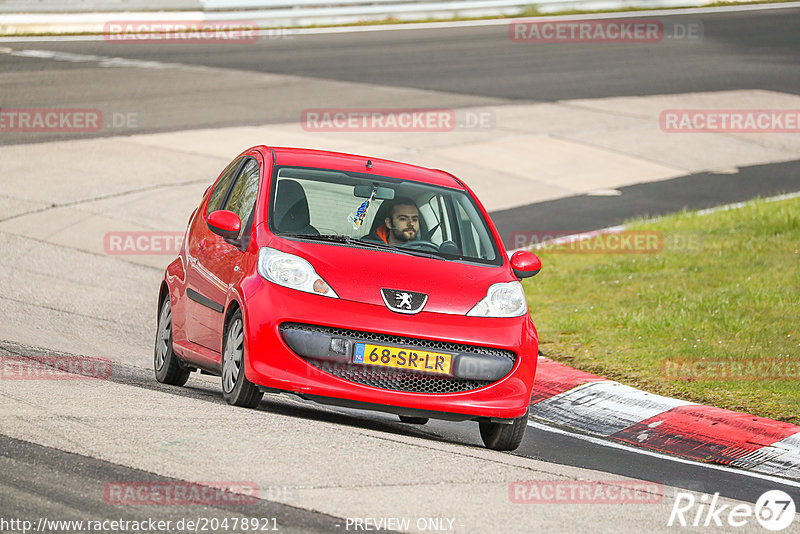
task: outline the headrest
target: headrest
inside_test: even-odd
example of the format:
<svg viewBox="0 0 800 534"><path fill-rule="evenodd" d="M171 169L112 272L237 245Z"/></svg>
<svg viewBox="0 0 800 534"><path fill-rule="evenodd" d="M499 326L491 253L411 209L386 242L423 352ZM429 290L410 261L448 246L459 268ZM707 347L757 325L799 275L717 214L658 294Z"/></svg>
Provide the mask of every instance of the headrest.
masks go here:
<svg viewBox="0 0 800 534"><path fill-rule="evenodd" d="M285 232L292 232L302 230L309 226L310 222L309 210L307 198L303 188L297 181L284 179L279 182L276 194L276 198L274 218L276 230Z"/></svg>

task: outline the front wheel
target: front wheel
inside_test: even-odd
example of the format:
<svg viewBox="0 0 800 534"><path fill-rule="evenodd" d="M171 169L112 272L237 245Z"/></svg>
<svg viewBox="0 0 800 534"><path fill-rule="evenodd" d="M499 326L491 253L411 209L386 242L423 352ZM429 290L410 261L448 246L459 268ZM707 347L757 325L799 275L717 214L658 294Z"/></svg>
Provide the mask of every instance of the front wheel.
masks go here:
<svg viewBox="0 0 800 534"><path fill-rule="evenodd" d="M263 396L263 392L246 378L244 368L244 328L241 310L237 310L229 320L225 330L223 347L222 368L222 387L224 399L231 405L252 408L257 407Z"/></svg>
<svg viewBox="0 0 800 534"><path fill-rule="evenodd" d="M483 422L479 423L481 437L486 447L493 450L504 451L508 451L515 450L520 444L524 436L528 420L528 409L522 417L514 419L511 424L506 424L487 422Z"/></svg>
<svg viewBox="0 0 800 534"><path fill-rule="evenodd" d="M161 306L154 350L154 367L155 377L158 382L179 386L184 385L187 381L191 371L181 366L180 362L173 349L173 342L170 297L166 295Z"/></svg>

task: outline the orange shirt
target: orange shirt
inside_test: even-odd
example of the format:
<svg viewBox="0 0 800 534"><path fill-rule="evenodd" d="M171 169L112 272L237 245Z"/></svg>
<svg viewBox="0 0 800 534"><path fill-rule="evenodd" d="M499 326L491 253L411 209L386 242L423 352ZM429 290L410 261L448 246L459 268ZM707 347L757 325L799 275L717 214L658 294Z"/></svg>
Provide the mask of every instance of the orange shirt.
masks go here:
<svg viewBox="0 0 800 534"><path fill-rule="evenodd" d="M378 228L377 227L376 233L379 238L386 244L390 244L388 243L389 233L389 228L384 225L383 225Z"/></svg>

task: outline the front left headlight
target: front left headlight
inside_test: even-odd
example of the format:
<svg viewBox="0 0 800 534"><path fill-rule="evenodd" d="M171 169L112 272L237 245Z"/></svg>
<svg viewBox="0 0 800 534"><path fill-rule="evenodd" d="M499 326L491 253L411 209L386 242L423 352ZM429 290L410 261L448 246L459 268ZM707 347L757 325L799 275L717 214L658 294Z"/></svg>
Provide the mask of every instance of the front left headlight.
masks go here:
<svg viewBox="0 0 800 534"><path fill-rule="evenodd" d="M497 283L490 286L485 297L472 308L467 314L468 316L485 317L516 317L521 316L528 312L527 302L522 284L517 281L503 283Z"/></svg>
<svg viewBox="0 0 800 534"><path fill-rule="evenodd" d="M308 261L301 257L283 252L267 247L262 247L259 252L257 270L262 277L271 282L292 289L334 298L339 298L335 291L316 272L314 268Z"/></svg>

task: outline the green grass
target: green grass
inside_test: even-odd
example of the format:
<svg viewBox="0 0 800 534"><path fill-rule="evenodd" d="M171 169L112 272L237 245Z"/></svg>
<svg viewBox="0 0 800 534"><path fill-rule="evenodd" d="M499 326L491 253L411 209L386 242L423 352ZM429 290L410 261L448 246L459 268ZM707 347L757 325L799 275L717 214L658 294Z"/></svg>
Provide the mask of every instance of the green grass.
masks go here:
<svg viewBox="0 0 800 534"><path fill-rule="evenodd" d="M683 213L649 222L641 220L628 222L628 229L661 231L665 245L661 252L641 254L595 254L539 251L544 267L538 276L525 282L531 313L539 331L542 352L554 360L655 393L800 424L800 216L800 198L773 202L755 201L742 208L702 215ZM664 373L663 366L672 361L729 364L767 361L784 365L787 371L762 379L732 380L714 373L677 375Z"/></svg>

